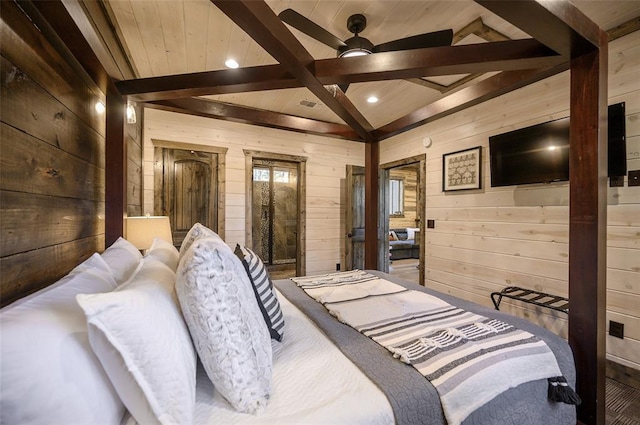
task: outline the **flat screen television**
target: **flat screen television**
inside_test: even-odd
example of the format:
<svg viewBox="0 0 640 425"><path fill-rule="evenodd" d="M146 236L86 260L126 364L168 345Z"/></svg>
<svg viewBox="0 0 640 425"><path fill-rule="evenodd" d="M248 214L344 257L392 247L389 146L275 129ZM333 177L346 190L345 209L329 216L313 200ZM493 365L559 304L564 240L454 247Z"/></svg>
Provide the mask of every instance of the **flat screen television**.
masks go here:
<svg viewBox="0 0 640 425"><path fill-rule="evenodd" d="M545 183L569 180L569 119L568 117L489 137L491 182L491 187L536 183Z"/></svg>
<svg viewBox="0 0 640 425"><path fill-rule="evenodd" d="M538 183L547 183L559 181L565 181L569 179L569 117L564 118L489 137L491 182L491 187ZM623 176L627 173L625 125L625 102L608 106L608 177Z"/></svg>

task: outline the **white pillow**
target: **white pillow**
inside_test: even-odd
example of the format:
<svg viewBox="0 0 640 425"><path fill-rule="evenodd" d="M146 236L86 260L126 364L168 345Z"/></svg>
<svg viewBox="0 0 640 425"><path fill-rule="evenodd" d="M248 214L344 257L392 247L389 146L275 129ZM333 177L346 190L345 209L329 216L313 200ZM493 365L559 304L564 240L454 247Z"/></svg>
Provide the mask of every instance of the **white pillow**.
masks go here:
<svg viewBox="0 0 640 425"><path fill-rule="evenodd" d="M180 304L202 364L215 387L236 410L247 413L259 413L265 408L271 393L272 377L272 352L269 332L261 313L249 279L241 262L225 243L216 238L200 238L193 243L179 263L177 274L176 288Z"/></svg>
<svg viewBox="0 0 640 425"><path fill-rule="evenodd" d="M101 254L103 258L110 268L118 285L126 281L133 273L136 269L142 257L142 255L139 250L128 241L120 237L109 247Z"/></svg>
<svg viewBox="0 0 640 425"><path fill-rule="evenodd" d="M78 295L77 300L87 316L90 343L120 397L131 414L140 424L192 424L195 398L196 355L178 306L174 288L175 274L168 266L152 259L144 259L140 269L131 280L110 293Z"/></svg>
<svg viewBox="0 0 640 425"><path fill-rule="evenodd" d="M406 228L407 232L407 240L411 240L415 239L415 232L420 230L418 229L420 228Z"/></svg>
<svg viewBox="0 0 640 425"><path fill-rule="evenodd" d="M56 283L0 310L0 424L119 424L125 412L124 407L99 361L94 354L89 343L85 316L75 301L76 293L112 291L116 286L109 267L97 252Z"/></svg>
<svg viewBox="0 0 640 425"><path fill-rule="evenodd" d="M182 258L186 252L193 243L196 240L203 237L216 238L222 241L218 234L213 231L200 223L195 223L189 231L185 237L181 245L179 252L179 258Z"/></svg>
<svg viewBox="0 0 640 425"><path fill-rule="evenodd" d="M152 245L144 256L145 259L153 259L161 262L167 265L171 270L175 272L178 263L179 253L173 244L160 238L154 238Z"/></svg>

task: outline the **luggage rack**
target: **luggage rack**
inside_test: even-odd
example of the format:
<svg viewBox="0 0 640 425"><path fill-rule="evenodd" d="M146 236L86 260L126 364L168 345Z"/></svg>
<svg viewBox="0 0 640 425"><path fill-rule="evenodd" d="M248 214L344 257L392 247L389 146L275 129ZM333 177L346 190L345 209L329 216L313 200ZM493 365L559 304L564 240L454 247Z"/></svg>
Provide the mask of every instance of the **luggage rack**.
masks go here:
<svg viewBox="0 0 640 425"><path fill-rule="evenodd" d="M491 298L497 311L498 309L503 297L505 297L548 308L568 314L569 308L569 302L567 298L536 291L526 289L518 287L507 287L502 290L503 291L491 293Z"/></svg>

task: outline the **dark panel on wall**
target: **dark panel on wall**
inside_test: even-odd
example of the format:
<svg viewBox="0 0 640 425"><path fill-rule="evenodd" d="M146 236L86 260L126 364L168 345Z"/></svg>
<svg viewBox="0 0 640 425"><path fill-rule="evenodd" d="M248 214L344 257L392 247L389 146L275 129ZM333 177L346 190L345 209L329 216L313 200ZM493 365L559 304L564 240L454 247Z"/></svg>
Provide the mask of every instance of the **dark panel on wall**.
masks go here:
<svg viewBox="0 0 640 425"><path fill-rule="evenodd" d="M104 250L105 146L105 117L96 112L94 105L105 97L93 86L89 86L83 72L63 59L64 54L58 52L13 2L2 2L0 33L2 40L0 51L2 109L0 115L0 301L1 306L50 284L64 275L94 252Z"/></svg>
<svg viewBox="0 0 640 425"><path fill-rule="evenodd" d="M104 170L65 152L42 141L2 123L0 127L0 133L2 137L2 155L0 161L2 180L0 184L0 189L90 200L104 200Z"/></svg>
<svg viewBox="0 0 640 425"><path fill-rule="evenodd" d="M89 237L101 232L104 226L104 202L8 191L0 191L0 205L11 205L10 209L0 209L0 257L6 256L39 248L39 247L53 245L62 241L66 242ZM39 238L33 238L34 233ZM98 221L93 219L99 217Z"/></svg>
<svg viewBox="0 0 640 425"><path fill-rule="evenodd" d="M2 83L0 90L2 98L2 121L48 144L104 169L104 137L75 115L64 105L27 76L19 67L2 57L1 61Z"/></svg>
<svg viewBox="0 0 640 425"><path fill-rule="evenodd" d="M14 2L3 2L0 11L4 25L0 25L0 50L3 57L17 66L23 73L42 87L56 99L103 137L106 125L103 113L98 113L95 108L95 101L99 98L105 101L105 96L94 84L90 83L90 78L80 73L74 67L69 65L63 58L72 56L69 52L59 52L51 43L56 41L47 39L39 29L35 28L30 19L26 17L21 9L16 6ZM57 45L63 44L59 41Z"/></svg>

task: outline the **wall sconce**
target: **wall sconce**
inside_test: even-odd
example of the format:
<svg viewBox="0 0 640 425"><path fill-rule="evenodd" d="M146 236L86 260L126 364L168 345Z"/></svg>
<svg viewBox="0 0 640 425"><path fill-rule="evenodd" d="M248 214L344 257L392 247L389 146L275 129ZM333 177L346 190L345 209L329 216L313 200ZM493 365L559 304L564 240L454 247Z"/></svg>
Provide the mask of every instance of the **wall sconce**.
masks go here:
<svg viewBox="0 0 640 425"><path fill-rule="evenodd" d="M102 101L99 101L95 103L95 109L99 114L103 114L106 110L106 106L105 105Z"/></svg>
<svg viewBox="0 0 640 425"><path fill-rule="evenodd" d="M130 101L127 101L126 112L127 123L130 124L135 124L137 120L136 118L135 103Z"/></svg>
<svg viewBox="0 0 640 425"><path fill-rule="evenodd" d="M146 250L150 248L153 243L154 238L159 238L173 244L172 235L169 217L165 216L149 216L131 217L125 218L125 238L140 250Z"/></svg>

